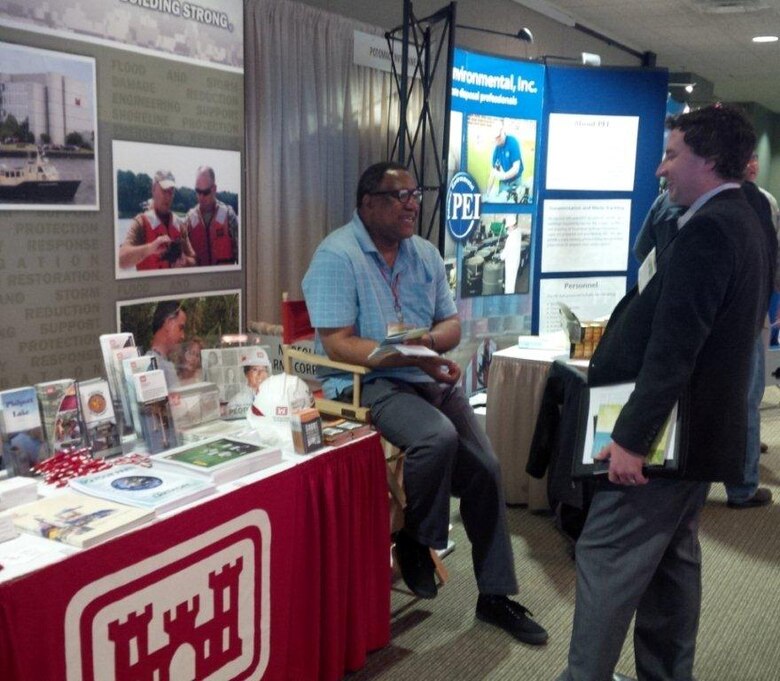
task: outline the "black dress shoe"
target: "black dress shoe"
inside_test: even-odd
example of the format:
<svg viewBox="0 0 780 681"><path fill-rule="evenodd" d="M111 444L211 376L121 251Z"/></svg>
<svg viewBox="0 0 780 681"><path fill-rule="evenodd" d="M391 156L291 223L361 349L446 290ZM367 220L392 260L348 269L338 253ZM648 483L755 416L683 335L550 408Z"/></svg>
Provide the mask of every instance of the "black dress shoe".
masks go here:
<svg viewBox="0 0 780 681"><path fill-rule="evenodd" d="M499 627L506 631L519 641L533 645L545 644L549 636L546 630L530 618L531 613L525 607L503 595L494 595L480 594L477 601L476 614L477 618L483 621Z"/></svg>
<svg viewBox="0 0 780 681"><path fill-rule="evenodd" d="M772 492L767 488L759 487L751 497L743 501L728 501L727 504L728 508L740 509L760 507L768 505L772 503Z"/></svg>
<svg viewBox="0 0 780 681"><path fill-rule="evenodd" d="M435 579L435 567L430 552L430 548L418 542L402 529L396 535L395 540L396 556L402 577L407 586L417 597L425 599L434 599L437 594L437 587Z"/></svg>

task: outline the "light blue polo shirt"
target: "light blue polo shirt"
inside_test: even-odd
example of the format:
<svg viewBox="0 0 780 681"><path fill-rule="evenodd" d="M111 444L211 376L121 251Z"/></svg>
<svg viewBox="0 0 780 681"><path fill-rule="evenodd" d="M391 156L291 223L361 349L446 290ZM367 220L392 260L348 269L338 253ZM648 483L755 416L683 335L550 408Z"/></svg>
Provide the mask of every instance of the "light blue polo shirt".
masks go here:
<svg viewBox="0 0 780 681"><path fill-rule="evenodd" d="M397 296L403 322L406 326L431 328L436 322L456 314L457 309L448 286L443 259L433 244L416 235L402 241L393 268L389 267L376 248L360 218L355 210L352 220L326 237L317 249L302 284L302 286L313 328L340 328L354 325L358 336L380 341L387 335L388 324L400 322L395 308ZM389 376L412 382L432 381L429 376L414 366L370 371L363 381ZM327 397L334 398L343 390L352 386L352 375L341 372L323 374L323 388ZM323 348L318 333L315 342L315 351L323 354Z"/></svg>

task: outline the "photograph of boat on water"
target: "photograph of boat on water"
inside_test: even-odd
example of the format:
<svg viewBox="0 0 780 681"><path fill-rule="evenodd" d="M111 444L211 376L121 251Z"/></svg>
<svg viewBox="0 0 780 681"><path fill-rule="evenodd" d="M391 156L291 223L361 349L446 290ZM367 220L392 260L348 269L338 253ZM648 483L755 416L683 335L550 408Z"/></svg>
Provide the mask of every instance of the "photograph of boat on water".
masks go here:
<svg viewBox="0 0 780 681"><path fill-rule="evenodd" d="M94 58L0 42L0 210L22 210L95 211L99 209L98 181L96 83Z"/></svg>

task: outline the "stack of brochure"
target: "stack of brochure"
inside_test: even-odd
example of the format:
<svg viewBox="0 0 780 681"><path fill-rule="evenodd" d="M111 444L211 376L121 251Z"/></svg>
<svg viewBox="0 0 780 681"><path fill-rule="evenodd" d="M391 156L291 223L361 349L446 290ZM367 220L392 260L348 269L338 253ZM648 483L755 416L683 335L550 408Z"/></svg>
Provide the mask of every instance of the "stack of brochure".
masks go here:
<svg viewBox="0 0 780 681"><path fill-rule="evenodd" d="M10 517L17 530L81 548L87 548L127 531L154 518L154 510L146 510L91 497L73 492L65 492L49 497L43 498L28 504L18 506L4 513L0 517Z"/></svg>
<svg viewBox="0 0 780 681"><path fill-rule="evenodd" d="M118 503L130 505L153 510L158 513L163 513L211 494L215 491L215 485L201 477L197 477L159 468L149 468L129 464L116 466L84 477L71 479L69 483L72 488L83 493Z"/></svg>
<svg viewBox="0 0 780 681"><path fill-rule="evenodd" d="M178 471L206 478L216 484L222 484L282 462L281 449L266 447L241 440L224 437L216 437L158 454L152 457L154 464L153 470Z"/></svg>

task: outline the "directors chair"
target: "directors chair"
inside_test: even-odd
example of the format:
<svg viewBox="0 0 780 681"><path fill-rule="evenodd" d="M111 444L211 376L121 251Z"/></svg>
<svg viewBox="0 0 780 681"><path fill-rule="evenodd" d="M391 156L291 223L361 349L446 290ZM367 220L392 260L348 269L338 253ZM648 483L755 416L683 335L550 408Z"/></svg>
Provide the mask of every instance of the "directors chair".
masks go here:
<svg viewBox="0 0 780 681"><path fill-rule="evenodd" d="M352 374L353 382L352 396L350 402L326 399L320 394L315 394L315 406L322 414L371 424L370 409L361 405L361 378L370 371L366 367L332 360L326 356L293 347L293 343L312 338L314 335L304 301L290 301L283 297L282 306L283 346L283 367L286 374L297 375L295 368L298 363L333 369ZM406 499L403 487L403 469L404 455L402 451L379 434L385 457L387 478L390 501L390 528L391 534L403 527L403 515L406 504ZM431 556L433 560L437 577L442 585L448 581L449 575L438 552L431 548Z"/></svg>

